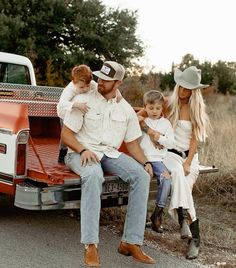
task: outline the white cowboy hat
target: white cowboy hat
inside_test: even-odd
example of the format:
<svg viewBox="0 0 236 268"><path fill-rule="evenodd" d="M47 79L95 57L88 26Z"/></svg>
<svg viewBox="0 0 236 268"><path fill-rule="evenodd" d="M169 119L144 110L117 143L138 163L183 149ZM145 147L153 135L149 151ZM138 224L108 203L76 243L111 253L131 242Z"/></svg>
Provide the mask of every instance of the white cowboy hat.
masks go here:
<svg viewBox="0 0 236 268"><path fill-rule="evenodd" d="M208 87L210 85L204 85L200 83L201 81L201 70L196 68L195 66L190 66L182 72L181 70L177 69L175 70L174 75L174 79L176 83L177 84L185 88L190 89L199 89Z"/></svg>

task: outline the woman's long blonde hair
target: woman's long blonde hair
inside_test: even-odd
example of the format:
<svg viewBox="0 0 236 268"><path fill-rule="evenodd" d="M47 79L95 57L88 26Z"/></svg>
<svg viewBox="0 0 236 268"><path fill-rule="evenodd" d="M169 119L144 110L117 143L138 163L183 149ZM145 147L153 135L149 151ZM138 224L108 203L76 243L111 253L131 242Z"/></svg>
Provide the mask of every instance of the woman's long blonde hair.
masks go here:
<svg viewBox="0 0 236 268"><path fill-rule="evenodd" d="M189 99L190 120L193 126L193 131L195 136L197 140L201 142L205 142L207 135L207 134L210 129L210 123L209 118L206 112L206 107L203 99L202 94L200 89L194 89ZM176 84L173 93L169 98L167 106L168 111L169 110L167 118L169 119L174 129L176 128L180 113L179 89L179 85L177 84Z"/></svg>

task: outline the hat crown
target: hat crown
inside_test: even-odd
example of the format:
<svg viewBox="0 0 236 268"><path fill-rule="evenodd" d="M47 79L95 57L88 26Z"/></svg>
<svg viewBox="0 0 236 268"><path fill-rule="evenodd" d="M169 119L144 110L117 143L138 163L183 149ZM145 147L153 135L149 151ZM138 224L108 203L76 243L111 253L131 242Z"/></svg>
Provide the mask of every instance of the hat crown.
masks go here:
<svg viewBox="0 0 236 268"><path fill-rule="evenodd" d="M98 78L109 81L115 80L119 80L122 81L124 77L125 73L125 71L124 67L120 64L114 61L108 61L104 62L102 67L99 72L98 70L92 73L98 77Z"/></svg>
<svg viewBox="0 0 236 268"><path fill-rule="evenodd" d="M201 78L201 70L196 68L195 66L192 66L188 68L183 71L182 75L182 79L189 83L193 85L197 85L200 84Z"/></svg>
<svg viewBox="0 0 236 268"><path fill-rule="evenodd" d="M190 66L182 72L181 70L177 69L175 70L174 77L175 82L179 85L185 88L190 89L198 89L207 87L209 85L205 85L201 84L201 70L196 68L195 66Z"/></svg>

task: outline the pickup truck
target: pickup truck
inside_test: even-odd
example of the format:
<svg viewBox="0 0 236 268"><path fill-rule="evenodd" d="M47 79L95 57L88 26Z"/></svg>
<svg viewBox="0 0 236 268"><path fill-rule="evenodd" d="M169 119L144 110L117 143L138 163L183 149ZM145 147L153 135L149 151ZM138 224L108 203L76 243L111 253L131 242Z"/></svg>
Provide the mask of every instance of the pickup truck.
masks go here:
<svg viewBox="0 0 236 268"><path fill-rule="evenodd" d="M14 196L14 202L15 206L26 209L33 210L70 209L78 209L80 206L81 189L80 184L80 177L68 169L64 164L58 163L59 144L60 136L60 121L57 115L56 106L62 92L63 88L55 87L36 86L35 77L34 72L31 78L33 67L27 58L15 55L10 62L11 54L8 55L8 63L6 58L1 58L3 53L0 53L1 74L5 77L0 84L0 193L2 193ZM117 177L112 175L105 175L105 180L101 197L102 207L108 207L126 205L128 201L129 186ZM10 64L22 65L26 73L25 75L20 74L20 81L16 80L16 76L10 74ZM200 173L209 172L216 172L218 168L212 167L201 166ZM153 198L156 191L156 182L152 179L150 194L150 198ZM30 76L27 83L21 83L23 77L27 77ZM120 151L126 152L125 144L122 144ZM14 77L14 82L8 77Z"/></svg>

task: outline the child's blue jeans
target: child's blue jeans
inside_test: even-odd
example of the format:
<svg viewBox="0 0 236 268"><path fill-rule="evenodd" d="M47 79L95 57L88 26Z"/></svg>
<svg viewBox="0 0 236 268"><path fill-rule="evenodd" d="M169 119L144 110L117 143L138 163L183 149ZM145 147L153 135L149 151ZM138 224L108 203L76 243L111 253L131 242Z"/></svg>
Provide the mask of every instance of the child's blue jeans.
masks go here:
<svg viewBox="0 0 236 268"><path fill-rule="evenodd" d="M168 180L164 175L161 174L164 172L169 172L164 163L160 161L155 161L157 162L152 162L153 170L154 174L157 178L158 188L156 199L156 204L159 208L160 207L164 208L166 204L168 196L169 196L171 189L171 181L170 177Z"/></svg>

